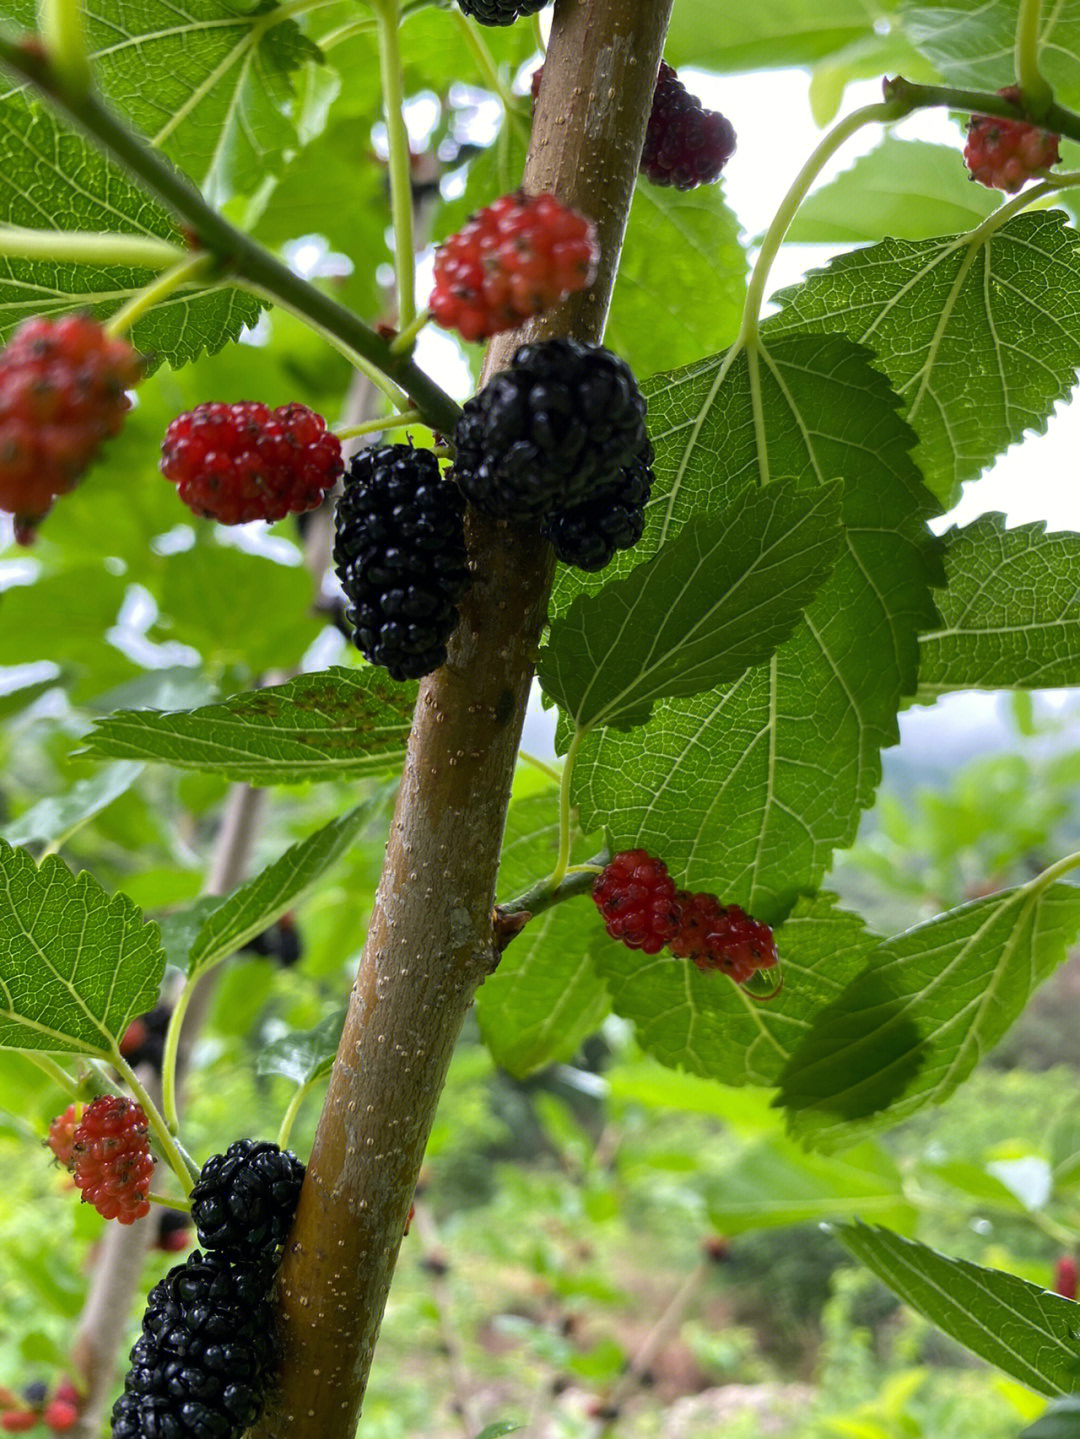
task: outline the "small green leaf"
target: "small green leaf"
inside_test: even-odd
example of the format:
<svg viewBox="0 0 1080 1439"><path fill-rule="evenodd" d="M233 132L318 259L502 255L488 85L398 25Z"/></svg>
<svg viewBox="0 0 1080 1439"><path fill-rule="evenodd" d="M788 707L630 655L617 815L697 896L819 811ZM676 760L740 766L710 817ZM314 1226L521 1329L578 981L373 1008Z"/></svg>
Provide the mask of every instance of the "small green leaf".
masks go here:
<svg viewBox="0 0 1080 1439"><path fill-rule="evenodd" d="M29 855L0 841L0 1034L0 1047L110 1057L131 1019L156 1004L166 962L157 925L148 922L124 894L109 896L85 870L76 876L55 856L36 866Z"/></svg>
<svg viewBox="0 0 1080 1439"><path fill-rule="evenodd" d="M192 945L188 961L189 976L196 977L226 959L300 901L311 886L347 849L359 831L381 804L380 800L362 804L292 846L260 873L237 888L206 916Z"/></svg>
<svg viewBox="0 0 1080 1439"><path fill-rule="evenodd" d="M486 1426L474 1439L500 1439L509 1434L520 1431L524 1426L520 1424L504 1421L499 1421Z"/></svg>
<svg viewBox="0 0 1080 1439"><path fill-rule="evenodd" d="M738 679L750 667L763 663L791 634L806 607L833 569L841 542L841 483L822 485L809 495L789 483L744 490L721 514L692 521L652 559L594 595L578 597L566 615L555 620L536 669L542 687L584 730L603 724L625 729L648 722L654 702L665 696L689 696Z"/></svg>
<svg viewBox="0 0 1080 1439"><path fill-rule="evenodd" d="M708 1186L707 1199L710 1221L722 1233L735 1234L767 1228L869 1215L909 1233L913 1231L918 1212L904 1197L901 1177L894 1161L877 1145L866 1141L837 1158L805 1154L797 1145L777 1135L747 1149Z"/></svg>
<svg viewBox="0 0 1080 1439"><path fill-rule="evenodd" d="M263 1046L256 1057L256 1073L262 1075L279 1074L302 1086L312 1083L330 1071L335 1059L347 1011L343 1007L328 1016L311 1030L295 1031Z"/></svg>
<svg viewBox="0 0 1080 1439"><path fill-rule="evenodd" d="M141 763L128 761L107 766L91 778L78 780L65 795L44 798L5 828L4 837L10 845L19 846L43 842L58 842L106 808L117 798L128 791L145 768Z"/></svg>
<svg viewBox="0 0 1080 1439"><path fill-rule="evenodd" d="M781 1075L781 1096L792 1131L818 1148L830 1149L850 1143L866 1131L891 1125L952 1094L1023 1010L1033 990L1061 963L1080 926L1080 888L1035 883L967 904L880 944L863 973L820 1015Z"/></svg>
<svg viewBox="0 0 1080 1439"><path fill-rule="evenodd" d="M357 670L335 669L299 677L284 684L236 695L220 704L185 712L119 711L99 723L89 734L86 754L164 761L176 767L209 771L257 785L297 783L309 780L343 780L385 772L401 765L418 687L414 683L397 685L375 666Z"/></svg>
<svg viewBox="0 0 1080 1439"><path fill-rule="evenodd" d="M1080 533L1046 533L1045 523L1034 523L1006 529L1006 516L989 512L964 528L953 528L944 537L944 559L949 588L937 598L942 625L921 635L918 700L926 702L953 690L1063 687L1080 685L1080 613L1076 601L1080 590Z"/></svg>
<svg viewBox="0 0 1080 1439"><path fill-rule="evenodd" d="M857 1224L839 1228L838 1235L847 1248L911 1306L963 1346L1040 1393L1051 1395L1072 1393L1080 1389L1080 1305L1050 1293L1011 1274L942 1255L924 1245L878 1228Z"/></svg>
<svg viewBox="0 0 1080 1439"><path fill-rule="evenodd" d="M887 136L881 143L826 185L812 192L803 203L785 239L790 242L845 245L879 241L882 235L908 240L920 240L974 228L995 210L999 202L993 191L971 182L958 148Z"/></svg>

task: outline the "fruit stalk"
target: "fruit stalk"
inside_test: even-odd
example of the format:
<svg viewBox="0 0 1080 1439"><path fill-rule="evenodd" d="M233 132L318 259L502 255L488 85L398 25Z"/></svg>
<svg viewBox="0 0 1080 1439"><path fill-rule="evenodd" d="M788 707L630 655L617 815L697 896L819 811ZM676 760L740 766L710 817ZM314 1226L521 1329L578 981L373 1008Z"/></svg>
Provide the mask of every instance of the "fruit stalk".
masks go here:
<svg viewBox="0 0 1080 1439"><path fill-rule="evenodd" d="M280 1387L252 1434L265 1439L352 1439L399 1247L430 1127L460 1027L477 987L497 958L492 916L495 877L514 765L551 578L551 552L538 538L477 516L469 528L477 581L462 603L463 619L451 643L449 663L422 683L383 874L281 1278L280 1319L283 1359ZM530 325L531 337L571 335L595 342L603 332L672 0L594 0L589 5L559 4L555 14L545 80L524 177L525 189L555 193L563 203L588 211L597 224L602 256L597 281ZM503 335L487 352L485 375L504 368L521 335Z"/></svg>
<svg viewBox="0 0 1080 1439"><path fill-rule="evenodd" d="M1039 64L1040 37L1042 14L1042 0L1020 0L1014 50L1014 61L1016 77L1032 119L1041 120L1053 103L1053 90L1041 72Z"/></svg>

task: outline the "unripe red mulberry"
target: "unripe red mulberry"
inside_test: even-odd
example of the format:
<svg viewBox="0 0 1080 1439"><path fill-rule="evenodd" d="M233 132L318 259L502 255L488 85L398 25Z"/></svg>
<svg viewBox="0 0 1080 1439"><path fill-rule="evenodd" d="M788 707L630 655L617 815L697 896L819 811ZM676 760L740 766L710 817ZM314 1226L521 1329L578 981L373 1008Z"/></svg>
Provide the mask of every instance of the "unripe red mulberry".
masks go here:
<svg viewBox="0 0 1080 1439"><path fill-rule="evenodd" d="M129 1224L149 1213L150 1205L147 1197L155 1163L149 1147L149 1130L146 1115L139 1104L119 1096L105 1094L88 1105L74 1134L72 1149L75 1182L85 1202L90 1202L106 1219L117 1218L121 1224Z"/></svg>
<svg viewBox="0 0 1080 1439"><path fill-rule="evenodd" d="M669 878L664 862L650 856L643 848L619 853L597 878L593 890L593 899L603 917L608 934L631 948L650 954L658 953L677 931L679 920L675 883Z"/></svg>
<svg viewBox="0 0 1080 1439"><path fill-rule="evenodd" d="M971 177L988 187L1014 194L1040 172L1060 161L1059 136L1025 122L977 114L970 120L964 158ZM1004 98L1017 103L1023 98L1018 86L1010 86L997 91Z"/></svg>

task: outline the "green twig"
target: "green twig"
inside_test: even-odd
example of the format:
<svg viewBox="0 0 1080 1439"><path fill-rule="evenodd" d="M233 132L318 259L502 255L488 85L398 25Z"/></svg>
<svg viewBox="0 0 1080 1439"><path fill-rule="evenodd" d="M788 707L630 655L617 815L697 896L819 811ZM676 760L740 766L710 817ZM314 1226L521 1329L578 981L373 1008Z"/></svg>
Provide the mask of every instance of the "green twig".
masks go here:
<svg viewBox="0 0 1080 1439"><path fill-rule="evenodd" d="M155 152L94 96L70 93L38 44L0 38L0 62L37 88L187 224L201 247L221 259L224 271L261 290L314 326L332 335L403 388L428 425L445 433L454 430L461 409L410 357L392 355L388 342L351 313L224 219L170 163Z"/></svg>
<svg viewBox="0 0 1080 1439"><path fill-rule="evenodd" d="M399 42L400 16L399 0L371 0L378 24L378 42L388 147L388 165L390 185L399 330L408 330L416 316L414 216L411 174L411 148L404 116L403 68Z"/></svg>
<svg viewBox="0 0 1080 1439"><path fill-rule="evenodd" d="M943 107L973 114L995 116L1012 120L1028 120L1051 132L1080 141L1080 115L1057 104L1053 104L1038 118L1024 107L996 94L936 85L918 85L899 76L885 81L884 90L887 101L901 103L904 107L902 115L926 108Z"/></svg>
<svg viewBox="0 0 1080 1439"><path fill-rule="evenodd" d="M555 867L547 882L552 891L557 890L565 877L570 858L572 825L571 788L573 771L580 746L588 731L577 729L571 742L563 766L560 787L560 823L559 850Z"/></svg>
<svg viewBox="0 0 1080 1439"><path fill-rule="evenodd" d="M1041 119L1053 104L1053 89L1040 71L1039 56L1042 9L1041 0L1020 0L1015 40L1014 57L1016 77L1029 112L1034 119Z"/></svg>
<svg viewBox="0 0 1080 1439"><path fill-rule="evenodd" d="M186 284L199 278L215 267L218 262L214 256L204 253L193 256L190 255L140 291L111 316L104 328L109 336L118 337L127 333L137 321L157 305L162 303Z"/></svg>
<svg viewBox="0 0 1080 1439"><path fill-rule="evenodd" d="M167 1029L162 1062L162 1089L164 1118L172 1135L177 1135L179 1128L177 1097L177 1079L179 1042L184 1020L194 989L194 981L189 977L186 981L171 1012Z"/></svg>
<svg viewBox="0 0 1080 1439"><path fill-rule="evenodd" d="M561 883L553 889L550 879L546 878L521 895L496 908L502 915L527 914L534 917L562 902L580 895L591 893L597 875L608 861L609 855L604 851L587 864L569 869Z"/></svg>
<svg viewBox="0 0 1080 1439"><path fill-rule="evenodd" d="M530 765L557 783L561 782L561 772L550 764L529 752L523 749L519 749L519 760Z"/></svg>
<svg viewBox="0 0 1080 1439"><path fill-rule="evenodd" d="M399 331L390 342L391 352L396 355L406 355L412 353L418 336L431 320L431 314L427 309L418 313L414 318L411 324Z"/></svg>
<svg viewBox="0 0 1080 1439"><path fill-rule="evenodd" d="M38 22L40 35L49 53L51 61L69 89L74 93L88 93L92 83L92 77L85 39L81 0L38 0Z"/></svg>

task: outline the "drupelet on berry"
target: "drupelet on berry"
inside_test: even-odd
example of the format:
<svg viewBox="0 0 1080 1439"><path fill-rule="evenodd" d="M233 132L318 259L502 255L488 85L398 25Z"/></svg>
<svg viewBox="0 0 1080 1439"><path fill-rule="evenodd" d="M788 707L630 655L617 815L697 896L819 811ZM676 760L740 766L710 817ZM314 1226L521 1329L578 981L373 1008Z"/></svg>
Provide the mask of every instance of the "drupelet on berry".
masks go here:
<svg viewBox="0 0 1080 1439"><path fill-rule="evenodd" d="M538 14L550 0L459 0L460 7L464 14L487 26L509 26L519 19Z"/></svg>

